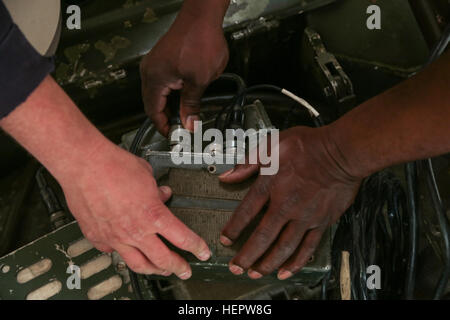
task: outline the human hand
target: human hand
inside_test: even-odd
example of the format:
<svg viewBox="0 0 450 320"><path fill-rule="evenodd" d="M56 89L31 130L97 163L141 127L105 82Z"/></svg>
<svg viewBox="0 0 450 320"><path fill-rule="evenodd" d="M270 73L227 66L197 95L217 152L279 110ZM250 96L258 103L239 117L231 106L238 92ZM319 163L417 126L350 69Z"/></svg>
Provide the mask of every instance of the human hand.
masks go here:
<svg viewBox="0 0 450 320"><path fill-rule="evenodd" d="M302 127L295 127L281 133L278 147L280 166L278 174L271 176L259 176L223 230L221 237L221 243L228 246L237 240L241 233L254 217L260 212L264 205L268 203L268 208L261 221L240 251L230 262L230 271L237 275L242 274L246 269L250 278L257 279L278 269L278 278L282 280L289 278L303 267L314 253L326 228L337 221L354 200L362 179L351 176L345 168L337 150L329 138L326 127L317 129ZM226 183L238 183L248 178L259 171L260 165L246 165L237 165L233 171L224 174L219 178Z"/></svg>
<svg viewBox="0 0 450 320"><path fill-rule="evenodd" d="M194 131L194 121L199 120L198 114L200 110L200 99L209 83L219 77L224 70L228 61L229 52L222 28L222 18L215 19L188 13L182 11L169 31L145 57L141 63L142 92L146 112L160 132L167 137L169 130L168 118L165 110L167 97L172 90L181 90L181 96L180 115L183 126L190 131Z"/></svg>
<svg viewBox="0 0 450 320"><path fill-rule="evenodd" d="M145 160L138 158L111 144L104 148L101 148L88 158L84 167L80 168L78 176L59 177L59 181L65 194L69 208L78 221L84 235L99 251L110 252L116 250L134 272L145 274L155 274L167 276L173 273L183 280L190 277L192 272L188 263L164 244L159 237L163 237L179 248L191 252L201 261L209 260L210 252L206 243L172 214L164 204L171 196L171 191L169 187L158 187L152 175L152 168Z"/></svg>

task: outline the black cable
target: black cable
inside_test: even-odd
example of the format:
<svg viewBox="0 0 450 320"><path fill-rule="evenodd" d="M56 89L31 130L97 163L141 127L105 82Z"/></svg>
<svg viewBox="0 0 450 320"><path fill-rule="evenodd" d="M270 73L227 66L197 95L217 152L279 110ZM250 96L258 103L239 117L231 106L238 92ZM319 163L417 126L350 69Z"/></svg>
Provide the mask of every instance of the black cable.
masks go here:
<svg viewBox="0 0 450 320"><path fill-rule="evenodd" d="M147 131L151 125L152 123L151 121L148 117L138 130L133 140L129 150L132 154L138 155L138 151L144 138Z"/></svg>
<svg viewBox="0 0 450 320"><path fill-rule="evenodd" d="M50 215L56 212L62 211L63 208L53 189L49 187L48 183L44 175L45 169L42 165L37 171L35 176L40 194L43 201Z"/></svg>
<svg viewBox="0 0 450 320"><path fill-rule="evenodd" d="M425 65L426 66L430 65L432 63L440 57L443 53L448 45L450 41L450 24L448 24L444 31L442 36L439 42L435 45L427 62Z"/></svg>
<svg viewBox="0 0 450 320"><path fill-rule="evenodd" d="M404 258L408 250L406 238L409 228L407 216L405 193L398 179L391 172L383 171L371 176L363 181L359 192L353 204L340 219L333 245L333 267L334 273L337 277L340 266L340 252L345 251L350 252L351 287L352 298L361 300L390 299L402 294L405 288L404 279L401 275L406 275L407 262ZM381 290L370 290L367 286L367 266L378 265L382 271L381 280Z"/></svg>
<svg viewBox="0 0 450 320"><path fill-rule="evenodd" d="M429 190L433 206L437 215L438 220L442 237L442 241L444 246L443 255L444 261L444 265L437 285L435 291L433 298L434 300L440 299L445 292L448 282L450 275L450 237L449 239L450 227L449 222L444 207L436 180L434 171L431 159L426 159L428 160L424 160L424 164L426 171L428 188Z"/></svg>
<svg viewBox="0 0 450 320"><path fill-rule="evenodd" d="M247 94L257 91L274 91L280 94L283 94L283 89L275 85L261 84L262 85L257 85L250 87L243 91L239 97L237 97L237 100L241 102L243 104L245 103L245 99ZM320 127L325 125L323 119L320 115L316 117L315 116L311 116L316 127Z"/></svg>
<svg viewBox="0 0 450 320"><path fill-rule="evenodd" d="M435 299L441 299L448 282L450 274L450 261L449 224L440 195L438 186L436 182L435 176L431 159L427 159L423 161L423 163L426 170L428 187L433 205L438 218L444 245L444 268L442 272L433 297ZM428 66L439 58L445 50L450 41L450 23L445 29L441 38L432 51L429 58L424 67Z"/></svg>
<svg viewBox="0 0 450 320"><path fill-rule="evenodd" d="M414 295L416 272L416 268L418 244L419 224L418 218L417 195L417 165L414 161L405 165L405 174L407 185L407 201L409 220L409 234L410 238L407 269L404 298L409 300L413 299Z"/></svg>
<svg viewBox="0 0 450 320"><path fill-rule="evenodd" d="M237 113L236 118L241 118L241 122L243 122L243 108L242 110L243 104L237 99L246 89L246 84L244 80L238 75L231 73L224 73L215 81L223 80L227 81L231 81L235 83L237 88L236 93L229 104L223 107L219 113L216 118L216 122L215 127L222 131L223 131L231 117L230 112L234 107ZM222 115L226 112L226 120L221 125ZM240 116L238 115L240 112Z"/></svg>

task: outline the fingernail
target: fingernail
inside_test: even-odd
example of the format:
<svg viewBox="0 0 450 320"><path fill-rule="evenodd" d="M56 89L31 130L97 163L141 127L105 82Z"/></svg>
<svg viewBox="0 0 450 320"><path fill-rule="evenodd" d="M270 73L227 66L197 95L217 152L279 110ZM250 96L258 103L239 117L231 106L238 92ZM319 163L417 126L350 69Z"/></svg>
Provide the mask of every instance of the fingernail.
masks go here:
<svg viewBox="0 0 450 320"><path fill-rule="evenodd" d="M189 115L186 120L187 128L187 129L191 131L196 132L198 128L198 123L196 123L196 121L200 121L200 119L198 115Z"/></svg>
<svg viewBox="0 0 450 320"><path fill-rule="evenodd" d="M248 276L253 279L258 279L262 277L263 275L258 272L251 269L248 272Z"/></svg>
<svg viewBox="0 0 450 320"><path fill-rule="evenodd" d="M223 178L228 176L234 172L234 168L232 169L227 171L219 176L219 178Z"/></svg>
<svg viewBox="0 0 450 320"><path fill-rule="evenodd" d="M225 236L221 235L220 238L220 242L225 246L231 246L233 243L230 239Z"/></svg>
<svg viewBox="0 0 450 320"><path fill-rule="evenodd" d="M231 264L229 268L229 269L232 273L236 275L240 275L244 273L244 270L240 267L236 265L232 264Z"/></svg>
<svg viewBox="0 0 450 320"><path fill-rule="evenodd" d="M166 194L166 195L171 194L171 188L167 186L161 186L160 189L162 192Z"/></svg>
<svg viewBox="0 0 450 320"><path fill-rule="evenodd" d="M192 274L191 275L191 271L187 271L177 276L179 277L179 278L183 280L186 280L190 278Z"/></svg>
<svg viewBox="0 0 450 320"><path fill-rule="evenodd" d="M280 270L278 273L278 279L280 280L284 280L289 278L293 275L290 271L284 270Z"/></svg>
<svg viewBox="0 0 450 320"><path fill-rule="evenodd" d="M201 252L198 257L200 261L205 261L209 260L211 256L211 252L208 250L204 250L206 251Z"/></svg>

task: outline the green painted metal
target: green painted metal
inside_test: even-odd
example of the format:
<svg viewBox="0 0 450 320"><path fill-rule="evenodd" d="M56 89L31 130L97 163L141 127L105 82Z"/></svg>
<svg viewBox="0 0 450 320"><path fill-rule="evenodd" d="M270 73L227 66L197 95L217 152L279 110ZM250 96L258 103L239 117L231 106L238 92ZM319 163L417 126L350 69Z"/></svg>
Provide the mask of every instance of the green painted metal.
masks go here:
<svg viewBox="0 0 450 320"><path fill-rule="evenodd" d="M82 109L86 100L92 100L96 98L108 99L107 90L123 91L125 96L129 98L127 104L141 105L140 101L138 64L143 56L152 49L157 42L171 26L182 4L182 0L144 0L140 1L126 0L120 0L108 1L108 5L99 5L105 1L90 1L81 8L83 13L81 30L64 30L56 57L56 68L54 75L58 83L63 86L74 99L81 104ZM232 2L224 22L225 33L241 29L250 23L263 17L269 19L277 19L298 14L307 11L335 2L335 0L237 0Z"/></svg>
<svg viewBox="0 0 450 320"><path fill-rule="evenodd" d="M118 276L122 279L122 284L120 288L114 292L104 297L103 299L132 299L135 295L130 291L127 277L121 274L116 270L114 261L109 267L97 273L86 279L81 279L81 285L80 289L74 289L70 290L67 285L67 281L72 274L67 272L67 268L72 264L80 267L84 264L103 254L94 248L76 257L70 257L67 251L70 245L83 238L80 228L75 221L61 228L40 238L33 242L5 256L0 259L0 298L6 300L22 300L26 299L29 293L53 281L59 281L62 285L61 291L49 299L54 300L83 300L88 299L88 292L90 288L114 276ZM53 262L49 271L25 283L19 283L17 277L18 273L22 270L44 259L49 259Z"/></svg>

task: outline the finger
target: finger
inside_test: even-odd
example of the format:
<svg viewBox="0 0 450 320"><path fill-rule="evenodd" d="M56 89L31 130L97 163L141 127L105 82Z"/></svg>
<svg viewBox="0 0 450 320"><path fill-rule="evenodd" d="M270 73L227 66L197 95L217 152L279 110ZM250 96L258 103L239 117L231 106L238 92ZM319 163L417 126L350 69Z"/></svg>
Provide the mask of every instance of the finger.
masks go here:
<svg viewBox="0 0 450 320"><path fill-rule="evenodd" d="M170 199L172 195L172 191L170 187L166 186L163 186L159 187L159 196L162 202L166 202Z"/></svg>
<svg viewBox="0 0 450 320"><path fill-rule="evenodd" d="M163 111L164 112L154 113L150 115L150 118L155 127L164 137L168 137L170 129L169 122L168 118L165 112Z"/></svg>
<svg viewBox="0 0 450 320"><path fill-rule="evenodd" d="M309 260L313 255L316 249L319 244L325 229L321 228L309 231L294 254L280 269L278 273L278 278L283 281L299 271L307 264Z"/></svg>
<svg viewBox="0 0 450 320"><path fill-rule="evenodd" d="M219 178L222 182L227 183L238 183L242 182L255 174L259 171L259 167L261 167L257 164L245 164L243 165L237 165L235 168L228 171L219 176Z"/></svg>
<svg viewBox="0 0 450 320"><path fill-rule="evenodd" d="M182 250L190 252L196 256L199 260L204 261L208 260L211 256L211 252L206 243L203 239L190 229L169 211L167 207L163 206L161 216L164 221L159 221L154 224L158 227L157 233Z"/></svg>
<svg viewBox="0 0 450 320"><path fill-rule="evenodd" d="M207 86L200 85L196 85L189 82L185 82L182 92L181 97L180 115L183 126L188 130L192 132L194 131L194 121L199 121L200 119L198 115L200 112L200 101L203 94Z"/></svg>
<svg viewBox="0 0 450 320"><path fill-rule="evenodd" d="M261 277L272 273L291 257L300 244L305 232L305 228L298 222L290 222L282 232L275 245L265 254L263 258L254 265L253 265L249 271L249 276L254 279L257 279Z"/></svg>
<svg viewBox="0 0 450 320"><path fill-rule="evenodd" d="M168 120L167 116L164 111L166 104L167 100L167 96L170 92L170 88L164 86L150 85L144 85L143 83L142 90L144 103L145 107L145 111L152 121L158 131L165 136L167 136L169 132L169 127Z"/></svg>
<svg viewBox="0 0 450 320"><path fill-rule="evenodd" d="M137 249L130 246L121 245L116 246L116 250L121 257L125 262L130 269L137 273L142 274L148 274L146 275L156 274L165 276L169 276L171 273L168 271L162 270L158 268L152 263Z"/></svg>
<svg viewBox="0 0 450 320"><path fill-rule="evenodd" d="M143 241L139 244L139 248L144 254L158 269L168 271L177 275L180 279L185 280L191 277L192 273L189 264L182 258L177 254L169 249L161 240L157 235L149 235L143 239Z"/></svg>
<svg viewBox="0 0 450 320"><path fill-rule="evenodd" d="M228 246L232 245L235 240L239 237L241 233L261 210L265 204L269 199L269 180L267 177L259 176L235 211L226 225L222 230L220 240L223 245Z"/></svg>
<svg viewBox="0 0 450 320"><path fill-rule="evenodd" d="M230 261L230 272L237 274L241 274L243 270L249 269L270 247L277 238L282 229L285 225L287 221L284 219L283 215L279 213L280 209L279 206L271 203L267 211L256 229L255 229L250 237L243 246L237 255Z"/></svg>

